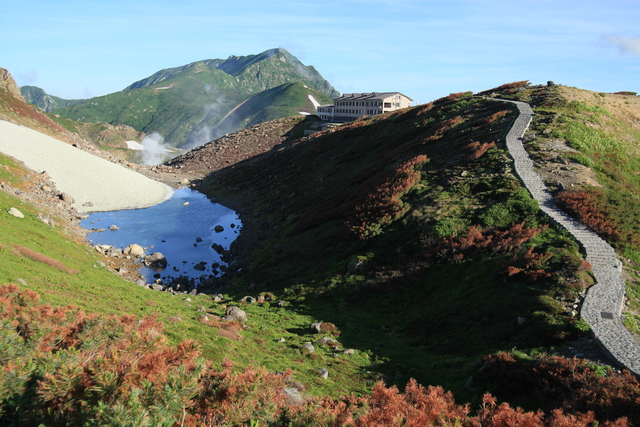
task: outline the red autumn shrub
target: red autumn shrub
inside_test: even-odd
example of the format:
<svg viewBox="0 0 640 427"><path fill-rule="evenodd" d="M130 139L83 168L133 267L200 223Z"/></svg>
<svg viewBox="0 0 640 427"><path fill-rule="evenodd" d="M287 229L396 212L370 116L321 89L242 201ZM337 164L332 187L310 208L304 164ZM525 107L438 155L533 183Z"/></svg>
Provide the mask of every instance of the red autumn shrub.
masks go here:
<svg viewBox="0 0 640 427"><path fill-rule="evenodd" d="M609 425L640 425L640 382L627 371L619 373L610 370L604 375L598 374L586 360L574 358L570 359L554 356L544 356L537 358L517 361L511 354L501 353L487 356L483 360L483 368L474 376L474 380L482 384L492 384L497 395L506 398L512 398L536 395L545 410L559 409L570 414L593 412L597 420L613 423ZM624 424L622 418L627 418L631 424Z"/></svg>
<svg viewBox="0 0 640 427"><path fill-rule="evenodd" d="M476 253L507 253L515 250L547 227L546 225L533 228L526 228L524 222L502 229L492 227L481 229L477 226L471 226L463 235L440 239L430 235L424 235L421 240L424 255L428 258L434 258L445 261L460 260Z"/></svg>
<svg viewBox="0 0 640 427"><path fill-rule="evenodd" d="M350 231L358 237L364 239L379 233L381 227L400 217L409 208L399 199L405 194L420 180L420 175L415 168L428 160L425 155L420 155L400 165L381 177L382 182L365 195L365 200L356 205L351 213L347 214L346 224Z"/></svg>
<svg viewBox="0 0 640 427"><path fill-rule="evenodd" d="M597 233L616 241L620 241L621 237L614 224L612 224L598 208L596 204L595 194L593 193L581 190L576 191L570 190L566 190L556 196L556 201L559 206L568 213L582 223Z"/></svg>

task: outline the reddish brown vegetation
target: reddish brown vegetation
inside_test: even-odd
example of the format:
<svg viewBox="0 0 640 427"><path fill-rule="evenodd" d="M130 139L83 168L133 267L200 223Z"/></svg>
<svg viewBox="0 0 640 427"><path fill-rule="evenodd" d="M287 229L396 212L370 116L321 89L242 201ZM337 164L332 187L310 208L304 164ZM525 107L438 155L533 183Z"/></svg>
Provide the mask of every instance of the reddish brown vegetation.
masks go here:
<svg viewBox="0 0 640 427"><path fill-rule="evenodd" d="M506 91L508 93L514 93L520 88L529 85L529 80L523 80L525 81L520 81L504 84L500 86L482 92L479 94L486 94L496 92L502 92Z"/></svg>
<svg viewBox="0 0 640 427"><path fill-rule="evenodd" d="M517 360L510 354L503 353L484 357L483 369L473 378L482 383L491 383L499 396L526 397L536 396L545 409L556 408L570 413L580 412L585 413L592 412L599 421L621 419L616 425L640 425L640 383L627 370L617 374L610 370L604 376L596 374L587 361L575 358L569 359L558 357L543 357L531 360ZM628 418L628 423L621 420Z"/></svg>
<svg viewBox="0 0 640 427"><path fill-rule="evenodd" d="M503 110L496 112L475 121L473 123L474 126L484 126L490 124L503 117L511 113L511 110Z"/></svg>
<svg viewBox="0 0 640 427"><path fill-rule="evenodd" d="M474 142L464 147L472 153L468 155L468 161L473 161L478 159L484 155L487 151L495 146L495 142L482 143Z"/></svg>
<svg viewBox="0 0 640 427"><path fill-rule="evenodd" d="M598 378L581 362L552 360L530 367L502 354L485 359L485 368L477 377L477 381L492 381L501 390L509 387L520 393L538 392L563 408L546 416L541 412L526 412L503 403L498 405L492 396L486 395L476 416L470 415L470 406L456 404L452 394L439 387L424 387L411 380L401 394L396 387L388 388L381 382L376 385L371 396L316 400L312 399L298 406L288 406L283 389L297 384L289 380L290 372L280 375L269 374L265 370L249 368L240 373L234 372L232 363L227 361L219 371L200 358L196 344L190 341L170 347L162 334L162 325L153 319L137 320L132 316L101 318L71 307L55 308L38 303L38 294L28 291L18 292L17 285L0 286L0 332L8 352L0 353L0 423L8 425L48 425L125 424L201 426L223 425L238 426L253 420L265 425L310 426L430 426L457 425L466 427L489 426L591 426L595 420L613 420L626 415L633 421L638 419L640 395L638 384L628 373ZM630 425L623 419L603 425L621 427Z"/></svg>
<svg viewBox="0 0 640 427"><path fill-rule="evenodd" d="M538 281L538 280L551 277L552 273L544 270L543 267L552 256L553 258L553 253L548 252L542 253L535 252L535 247L531 247L524 253L513 257L507 266L504 267L502 273L509 278L516 276L523 277L528 281Z"/></svg>
<svg viewBox="0 0 640 427"><path fill-rule="evenodd" d="M74 274L79 271L68 268L61 262L57 260L37 252L28 248L21 246L17 245L12 248L13 254L17 256L26 256L34 261L42 263L59 270L69 274Z"/></svg>
<svg viewBox="0 0 640 427"><path fill-rule="evenodd" d="M427 161L426 156L421 155L400 165L379 178L382 182L378 184L374 183L372 191L367 194L365 200L356 206L346 221L348 229L359 238L364 239L376 234L381 226L391 222L405 213L409 207L401 201L401 196L411 189L420 179L420 173L416 171L416 167Z"/></svg>
<svg viewBox="0 0 640 427"><path fill-rule="evenodd" d="M470 406L456 404L452 394L439 387L430 386L426 388L410 380L402 394L396 387L387 388L380 382L375 386L372 396L367 398L349 398L337 401L326 399L313 413L308 406L297 414L295 426L308 425L370 427L404 426L409 427L449 426L472 427L591 427L596 425L596 418L593 412L566 414L561 410L553 410L547 417L542 411L526 412L519 408L513 408L507 403L498 404L497 399L489 394L484 394L483 403L475 416L470 415ZM624 427L630 425L625 418L614 421L607 421L603 425L609 427Z"/></svg>
<svg viewBox="0 0 640 427"><path fill-rule="evenodd" d="M547 227L546 225L533 228L526 228L523 222L505 229L491 228L481 229L476 226L471 226L464 235L441 239L428 235L422 236L422 247L424 255L428 258L436 258L440 260L455 261L460 261L469 256L479 253L487 253L491 254L511 252L517 249L524 243L531 239Z"/></svg>
<svg viewBox="0 0 640 427"><path fill-rule="evenodd" d="M576 191L568 190L562 192L556 196L556 201L561 208L597 233L602 235L610 239L615 242L620 241L621 237L615 225L610 222L596 205L596 196L594 193L581 190Z"/></svg>

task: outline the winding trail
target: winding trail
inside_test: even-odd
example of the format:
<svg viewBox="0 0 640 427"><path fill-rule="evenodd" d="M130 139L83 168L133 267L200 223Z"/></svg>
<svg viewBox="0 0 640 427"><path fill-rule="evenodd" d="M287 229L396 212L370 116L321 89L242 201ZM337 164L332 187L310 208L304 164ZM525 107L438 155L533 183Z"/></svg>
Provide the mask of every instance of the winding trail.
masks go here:
<svg viewBox="0 0 640 427"><path fill-rule="evenodd" d="M596 234L558 208L553 197L540 177L534 170L534 165L524 148L521 139L530 124L534 114L529 104L522 102L493 99L497 101L513 103L517 106L519 114L506 137L506 145L513 159L516 173L526 187L538 202L541 210L547 214L552 220L567 230L581 246L586 254L586 259L591 265L596 284L589 288L581 308L581 316L591 326L597 344L624 368L629 369L636 377L640 376L640 348L629 331L624 326L621 321L621 315L625 293L625 282L622 276L622 263L617 259L614 249Z"/></svg>

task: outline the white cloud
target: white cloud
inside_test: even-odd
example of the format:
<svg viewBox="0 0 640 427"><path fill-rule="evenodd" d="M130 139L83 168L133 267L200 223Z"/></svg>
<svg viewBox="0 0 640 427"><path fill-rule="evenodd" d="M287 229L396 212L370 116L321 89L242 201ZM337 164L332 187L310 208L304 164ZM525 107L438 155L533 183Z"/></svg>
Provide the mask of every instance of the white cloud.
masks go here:
<svg viewBox="0 0 640 427"><path fill-rule="evenodd" d="M632 37L620 37L612 35L608 35L604 37L604 41L610 44L615 46L619 49L621 53L626 54L630 54L640 58L640 37L630 38Z"/></svg>
<svg viewBox="0 0 640 427"><path fill-rule="evenodd" d="M19 86L23 86L22 85L35 83L38 79L38 71L34 69L23 72L19 72L16 74L16 78L18 81Z"/></svg>

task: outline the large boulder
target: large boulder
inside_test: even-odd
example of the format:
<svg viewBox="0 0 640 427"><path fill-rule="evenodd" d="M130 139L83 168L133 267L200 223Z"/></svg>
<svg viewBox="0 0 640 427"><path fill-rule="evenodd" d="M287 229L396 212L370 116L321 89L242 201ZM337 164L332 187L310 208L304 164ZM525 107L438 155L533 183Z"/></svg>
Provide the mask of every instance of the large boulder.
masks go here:
<svg viewBox="0 0 640 427"><path fill-rule="evenodd" d="M162 268L160 269L166 268L168 263L164 255L160 252L155 252L146 256L144 259L144 264L149 267L154 268Z"/></svg>
<svg viewBox="0 0 640 427"><path fill-rule="evenodd" d="M24 214L21 211L14 207L11 207L7 212L11 215L17 218L24 218Z"/></svg>
<svg viewBox="0 0 640 427"><path fill-rule="evenodd" d="M247 321L247 315L245 311L236 306L229 306L226 310L225 315L235 320L246 321Z"/></svg>
<svg viewBox="0 0 640 427"><path fill-rule="evenodd" d="M144 248L143 247L135 243L128 246L124 249L124 254L126 255L130 255L136 257L143 257L145 252Z"/></svg>

